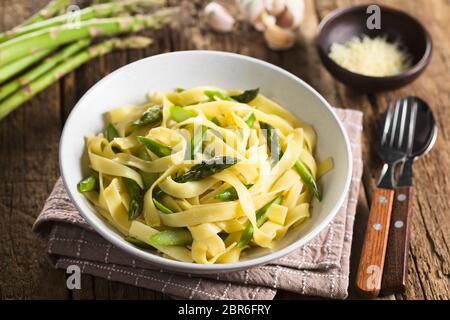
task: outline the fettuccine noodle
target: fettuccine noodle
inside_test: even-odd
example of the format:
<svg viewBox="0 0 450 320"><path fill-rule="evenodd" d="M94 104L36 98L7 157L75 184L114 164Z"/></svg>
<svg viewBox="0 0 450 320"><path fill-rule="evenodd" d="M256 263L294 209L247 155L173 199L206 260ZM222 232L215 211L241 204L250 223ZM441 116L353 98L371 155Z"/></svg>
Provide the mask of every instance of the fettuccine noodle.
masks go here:
<svg viewBox="0 0 450 320"><path fill-rule="evenodd" d="M163 256L185 262L206 263L228 263L238 261L256 247L270 248L293 227L304 222L310 215L312 197L321 197L316 180L333 166L330 158L318 165L313 154L317 138L312 127L299 120L276 103L259 94L258 90L228 91L213 87L198 87L186 90L180 89L171 92L157 92L149 95L149 102L143 105L120 107L109 112L107 116L109 122L106 131L86 138L87 153L92 175L79 183L79 188L100 214L132 243L147 250L155 250Z"/></svg>

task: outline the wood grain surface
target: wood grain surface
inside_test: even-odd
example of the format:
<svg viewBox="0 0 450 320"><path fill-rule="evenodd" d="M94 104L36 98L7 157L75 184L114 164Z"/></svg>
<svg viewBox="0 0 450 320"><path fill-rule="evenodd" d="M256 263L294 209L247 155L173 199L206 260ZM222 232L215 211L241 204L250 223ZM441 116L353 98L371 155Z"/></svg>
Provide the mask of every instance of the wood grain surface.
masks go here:
<svg viewBox="0 0 450 320"><path fill-rule="evenodd" d="M372 298L378 297L380 291L389 232L390 220L394 195L394 190L390 189L378 188L374 191L362 248L356 278L356 289L363 297Z"/></svg>
<svg viewBox="0 0 450 320"><path fill-rule="evenodd" d="M395 190L395 196L393 205L389 230L389 240L385 260L381 289L383 293L402 292L406 289L408 255L411 224L412 213L413 187L397 187Z"/></svg>
<svg viewBox="0 0 450 320"><path fill-rule="evenodd" d="M59 174L58 163L58 142L64 121L77 100L95 83L104 76L125 64L150 55L168 51L192 49L209 49L231 51L256 57L278 65L295 74L313 86L334 106L357 109L364 112L364 127L363 146L364 174L355 224L351 261L350 297L355 299L354 281L373 191L381 166L375 151L376 134L381 116L390 100L399 96L416 95L427 101L436 115L439 134L434 149L414 165L414 194L407 284L404 294L389 295L384 299L450 299L450 201L447 196L450 192L450 88L450 43L449 39L450 3L445 0L379 0L371 2L385 4L408 12L424 23L433 38L433 55L430 65L421 77L410 85L399 90L380 94L361 95L352 91L335 81L321 65L314 44L318 23L331 11L339 7L366 2L361 0L306 0L306 10L298 43L288 51L278 52L267 50L261 35L246 24L239 22L234 33L224 35L211 32L205 27L201 13L208 0L167 0L171 4L181 4L182 14L171 26L159 31L146 33L155 39L154 45L147 49L113 53L90 62L68 75L0 122L0 271L0 298L63 299L165 299L163 294L84 275L82 279L82 290L66 290L64 270L53 270L44 257L44 243L31 232L31 227ZM12 28L43 6L48 0L0 0L0 32ZM295 294L279 291L277 298L301 298ZM234 0L220 1L234 11ZM79 1L79 5L85 5L87 1Z"/></svg>

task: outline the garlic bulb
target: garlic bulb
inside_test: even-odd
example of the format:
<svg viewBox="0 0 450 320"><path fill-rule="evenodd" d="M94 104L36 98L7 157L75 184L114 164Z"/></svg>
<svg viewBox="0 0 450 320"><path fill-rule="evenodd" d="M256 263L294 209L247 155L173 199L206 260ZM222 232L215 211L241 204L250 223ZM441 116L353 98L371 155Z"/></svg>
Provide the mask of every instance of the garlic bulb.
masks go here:
<svg viewBox="0 0 450 320"><path fill-rule="evenodd" d="M304 0L235 0L243 14L244 18L248 21L259 31L264 32L264 37L268 45L272 49L276 50L289 49L295 42L295 37L294 30L299 27L304 15Z"/></svg>
<svg viewBox="0 0 450 320"><path fill-rule="evenodd" d="M214 30L218 32L224 32L222 33L230 32L233 28L235 20L228 12L223 6L215 2L211 2L205 7L204 11L206 15L206 20L209 26Z"/></svg>
<svg viewBox="0 0 450 320"><path fill-rule="evenodd" d="M277 21L277 24L285 28L293 29L299 27L304 15L304 0L235 0L238 6L243 14L244 18L252 24L257 30L262 31L265 29L261 22L261 18L264 13L274 17Z"/></svg>

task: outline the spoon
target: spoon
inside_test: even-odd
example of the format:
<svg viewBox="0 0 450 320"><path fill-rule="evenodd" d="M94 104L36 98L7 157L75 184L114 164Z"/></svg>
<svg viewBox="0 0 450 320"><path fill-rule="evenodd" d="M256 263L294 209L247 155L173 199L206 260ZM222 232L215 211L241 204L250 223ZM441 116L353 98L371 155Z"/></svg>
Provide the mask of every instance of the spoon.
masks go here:
<svg viewBox="0 0 450 320"><path fill-rule="evenodd" d="M412 168L413 162L428 152L433 146L436 140L437 134L437 129L433 114L431 109L426 102L417 97L406 97L406 106L413 115L414 123L414 129L412 135L413 142L407 153L402 165L401 172L395 190L395 196L391 216L388 243L385 260L384 270L381 287L382 293L387 294L404 291L406 286L407 264L409 241L410 226L412 218L412 212L413 186L412 179L413 175Z"/></svg>

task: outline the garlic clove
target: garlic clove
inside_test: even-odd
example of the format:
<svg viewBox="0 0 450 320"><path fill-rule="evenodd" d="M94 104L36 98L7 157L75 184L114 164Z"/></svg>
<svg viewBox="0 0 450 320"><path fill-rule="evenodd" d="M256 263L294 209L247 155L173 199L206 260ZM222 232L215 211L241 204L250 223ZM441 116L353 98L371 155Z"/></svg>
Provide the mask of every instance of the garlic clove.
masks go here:
<svg viewBox="0 0 450 320"><path fill-rule="evenodd" d="M288 28L286 29L292 28L294 20L293 16L287 8L285 8L285 9L282 13L277 16L276 21L277 25L278 25L283 28Z"/></svg>
<svg viewBox="0 0 450 320"><path fill-rule="evenodd" d="M249 6L249 12L248 12L250 19L248 20L252 23L256 30L261 31L265 30L264 29L264 25L261 18L262 16L265 12L265 8L264 1L262 0L253 0Z"/></svg>
<svg viewBox="0 0 450 320"><path fill-rule="evenodd" d="M286 7L285 0L266 0L266 8L269 13L274 16L278 16L279 15L284 11Z"/></svg>
<svg viewBox="0 0 450 320"><path fill-rule="evenodd" d="M283 50L291 48L295 42L295 35L292 30L288 29L284 29L279 26L275 24L267 25L264 33L264 37L269 48L276 50Z"/></svg>
<svg viewBox="0 0 450 320"><path fill-rule="evenodd" d="M204 11L206 15L206 20L209 26L214 30L218 32L224 32L222 33L230 32L233 28L235 20L223 6L215 2L211 2L205 7Z"/></svg>
<svg viewBox="0 0 450 320"><path fill-rule="evenodd" d="M304 0L285 0L286 9L279 18L278 24L286 28L291 28L293 29L298 27L303 19L304 14L305 6Z"/></svg>
<svg viewBox="0 0 450 320"><path fill-rule="evenodd" d="M239 8L243 15L244 19L251 23L258 31L264 31L264 26L262 23L261 18L262 14L266 11L265 4L265 0L237 0L236 2Z"/></svg>

